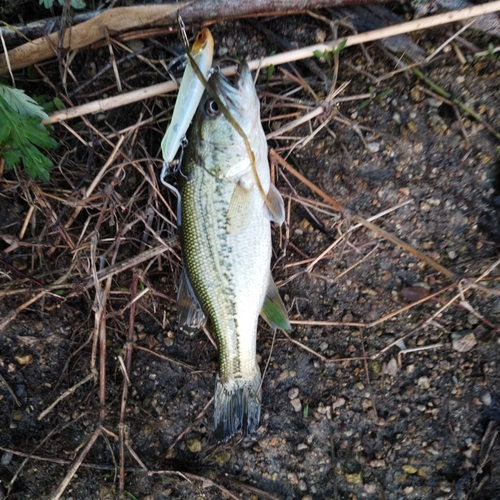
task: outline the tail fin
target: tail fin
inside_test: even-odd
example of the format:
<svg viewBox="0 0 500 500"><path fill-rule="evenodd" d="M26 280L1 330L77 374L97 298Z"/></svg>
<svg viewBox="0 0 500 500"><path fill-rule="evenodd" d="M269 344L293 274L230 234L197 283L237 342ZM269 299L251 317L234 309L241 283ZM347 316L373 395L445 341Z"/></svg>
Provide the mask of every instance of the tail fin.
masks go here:
<svg viewBox="0 0 500 500"><path fill-rule="evenodd" d="M215 438L219 441L227 441L235 434L239 432L246 436L250 436L255 435L259 424L261 408L261 392L260 388L261 380L261 375L258 369L254 378L246 379L248 378L232 379L222 382L218 374L216 380L214 420Z"/></svg>

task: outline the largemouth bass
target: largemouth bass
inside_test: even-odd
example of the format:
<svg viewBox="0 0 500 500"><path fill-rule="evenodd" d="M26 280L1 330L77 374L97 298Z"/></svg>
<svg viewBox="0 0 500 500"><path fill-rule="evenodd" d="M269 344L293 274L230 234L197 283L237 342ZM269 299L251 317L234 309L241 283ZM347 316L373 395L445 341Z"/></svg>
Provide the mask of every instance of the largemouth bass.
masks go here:
<svg viewBox="0 0 500 500"><path fill-rule="evenodd" d="M285 308L270 273L272 247L270 220L282 224L285 216L283 200L271 181L267 156L267 144L260 120L260 105L249 69L246 64L240 67L234 85L219 72L211 75L207 83L217 95L247 136L255 161L254 167L243 138L221 112L216 102L205 92L188 134L188 143L180 173L179 188L181 195L181 220L180 231L183 248L184 271L179 284L178 303L179 328L188 331L198 329L207 316L218 347L219 369L216 382L214 419L215 437L224 441L240 431L245 435L254 435L259 425L261 405L261 375L256 360L256 338L259 313L274 328L278 327L288 331L290 326ZM266 201L257 187L256 174L267 197Z"/></svg>

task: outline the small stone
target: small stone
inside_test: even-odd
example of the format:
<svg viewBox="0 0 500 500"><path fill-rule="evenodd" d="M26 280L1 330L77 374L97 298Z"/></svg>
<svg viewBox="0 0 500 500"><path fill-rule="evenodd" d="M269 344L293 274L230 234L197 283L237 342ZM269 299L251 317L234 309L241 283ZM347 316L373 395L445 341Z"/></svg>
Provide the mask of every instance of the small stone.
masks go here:
<svg viewBox="0 0 500 500"><path fill-rule="evenodd" d="M412 465L403 465L402 468L406 474L416 474L418 469L414 466Z"/></svg>
<svg viewBox="0 0 500 500"><path fill-rule="evenodd" d="M398 366L397 362L395 358L391 358L388 362L384 364L383 373L388 375L391 376L396 376L396 375L398 371Z"/></svg>
<svg viewBox="0 0 500 500"><path fill-rule="evenodd" d="M221 451L217 453L213 456L213 457L217 465L221 466L225 464L229 461L231 457L231 453L228 451ZM200 447L200 452L201 450L201 445Z"/></svg>
<svg viewBox="0 0 500 500"><path fill-rule="evenodd" d="M368 143L368 150L373 153L379 152L380 148L380 143L376 142L370 142L372 143Z"/></svg>
<svg viewBox="0 0 500 500"><path fill-rule="evenodd" d="M33 361L33 356L30 354L26 354L28 355L16 355L15 358L17 362L21 365L27 365L32 363Z"/></svg>
<svg viewBox="0 0 500 500"><path fill-rule="evenodd" d="M297 446L297 450L300 451L302 451L308 449L308 445L304 443L299 443Z"/></svg>
<svg viewBox="0 0 500 500"><path fill-rule="evenodd" d="M424 466L419 469L417 473L418 476L424 478L429 478L431 474L431 468L428 466Z"/></svg>
<svg viewBox="0 0 500 500"><path fill-rule="evenodd" d="M421 377L417 380L417 384L420 388L425 389L429 389L430 387L430 381L428 377L424 376L425 377Z"/></svg>
<svg viewBox="0 0 500 500"><path fill-rule="evenodd" d="M431 206L427 203L426 202L422 202L420 205L420 209L424 212L429 212L431 210Z"/></svg>
<svg viewBox="0 0 500 500"><path fill-rule="evenodd" d="M348 483L355 484L360 484L363 482L362 473L360 472L362 471L351 474L345 474L345 478Z"/></svg>
<svg viewBox="0 0 500 500"><path fill-rule="evenodd" d="M294 398L296 399L292 399L291 402L293 408L295 412L299 412L302 410L302 406L301 402L299 398Z"/></svg>
<svg viewBox="0 0 500 500"><path fill-rule="evenodd" d="M299 489L302 491L307 491L307 485L305 481L301 479L298 484Z"/></svg>
<svg viewBox="0 0 500 500"><path fill-rule="evenodd" d="M403 492L406 494L410 494L412 493L414 489L413 486L408 486L404 488Z"/></svg>
<svg viewBox="0 0 500 500"><path fill-rule="evenodd" d="M490 392L486 392L481 395L481 399L482 403L486 406L490 406L492 402L492 397Z"/></svg>
<svg viewBox="0 0 500 500"><path fill-rule="evenodd" d="M202 443L200 439L196 438L191 438L193 439L189 439L186 441L186 445L188 448L192 453L197 453L201 451L202 449Z"/></svg>
<svg viewBox="0 0 500 500"><path fill-rule="evenodd" d="M382 367L381 363L375 360L372 360L370 363L370 367L373 373L377 375L380 375L382 372Z"/></svg>
<svg viewBox="0 0 500 500"><path fill-rule="evenodd" d="M479 318L473 314L471 312L468 316L467 320L469 324L474 326L478 324L479 322Z"/></svg>
<svg viewBox="0 0 500 500"><path fill-rule="evenodd" d="M297 485L299 481L297 474L293 472L291 472L287 474L287 477L291 485Z"/></svg>
<svg viewBox="0 0 500 500"><path fill-rule="evenodd" d="M364 485L364 489L366 493L371 494L376 493L377 491L377 485L374 483L368 483Z"/></svg>
<svg viewBox="0 0 500 500"><path fill-rule="evenodd" d="M299 393L299 389L296 387L292 388L288 391L288 396L290 400L296 399L298 397Z"/></svg>
<svg viewBox="0 0 500 500"><path fill-rule="evenodd" d="M381 459L373 459L375 460L371 460L368 464L370 467L377 468L381 468L386 466L385 460Z"/></svg>
<svg viewBox="0 0 500 500"><path fill-rule="evenodd" d="M2 456L0 461L1 465L6 466L8 466L10 463L13 457L13 453L9 452L5 452Z"/></svg>
<svg viewBox="0 0 500 500"><path fill-rule="evenodd" d="M477 341L473 332L455 332L451 335L452 341L452 347L455 351L462 352L467 352L471 350L477 343Z"/></svg>
<svg viewBox="0 0 500 500"><path fill-rule="evenodd" d="M353 316L351 312L347 312L342 318L342 322L347 323L353 322Z"/></svg>
<svg viewBox="0 0 500 500"><path fill-rule="evenodd" d="M332 403L332 410L334 410L341 407L345 405L346 401L344 398L338 398L337 400Z"/></svg>

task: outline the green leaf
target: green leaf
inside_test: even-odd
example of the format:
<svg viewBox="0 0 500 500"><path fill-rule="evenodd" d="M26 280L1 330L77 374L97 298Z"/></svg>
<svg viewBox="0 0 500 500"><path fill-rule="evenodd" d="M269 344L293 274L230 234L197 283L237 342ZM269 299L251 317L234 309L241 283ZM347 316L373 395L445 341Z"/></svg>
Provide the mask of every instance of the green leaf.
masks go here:
<svg viewBox="0 0 500 500"><path fill-rule="evenodd" d="M53 168L53 164L37 147L47 149L57 147L57 143L49 134L41 120L45 114L35 101L21 91L0 84L0 130L0 155L4 158L7 169L13 168L21 159L29 175L34 178L39 178L45 181L49 181L49 170ZM4 96L8 97L7 101Z"/></svg>
<svg viewBox="0 0 500 500"><path fill-rule="evenodd" d="M275 66L272 64L268 66L267 71L267 82L269 82L275 71Z"/></svg>
<svg viewBox="0 0 500 500"><path fill-rule="evenodd" d="M376 98L377 102L379 102L383 99L389 95L393 92L393 89L388 89L378 94Z"/></svg>
<svg viewBox="0 0 500 500"><path fill-rule="evenodd" d="M56 97L53 100L53 102L57 110L61 110L66 108L64 104L60 98Z"/></svg>
<svg viewBox="0 0 500 500"><path fill-rule="evenodd" d="M347 42L346 38L345 40L341 41L338 45L332 52L334 55L338 55L345 47Z"/></svg>
<svg viewBox="0 0 500 500"><path fill-rule="evenodd" d="M33 99L25 94L24 91L15 88L0 84L0 97L2 97L12 109L25 116L37 116L44 120L49 120L48 116L40 105Z"/></svg>
<svg viewBox="0 0 500 500"><path fill-rule="evenodd" d="M84 9L86 6L85 2L82 0L71 0L71 6L76 9ZM39 0L39 4L44 6L45 8L49 9L53 6L54 0ZM58 0L59 5L64 5L64 0Z"/></svg>
<svg viewBox="0 0 500 500"><path fill-rule="evenodd" d="M365 108L371 103L372 99L371 98L365 99L367 100L362 101L359 107L360 111L361 110Z"/></svg>

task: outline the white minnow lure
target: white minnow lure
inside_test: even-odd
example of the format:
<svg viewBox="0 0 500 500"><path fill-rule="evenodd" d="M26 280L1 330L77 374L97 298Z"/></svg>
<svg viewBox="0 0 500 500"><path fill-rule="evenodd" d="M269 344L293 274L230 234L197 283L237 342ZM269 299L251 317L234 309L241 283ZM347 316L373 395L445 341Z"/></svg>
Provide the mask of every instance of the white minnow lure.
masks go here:
<svg viewBox="0 0 500 500"><path fill-rule="evenodd" d="M188 61L180 86L171 122L161 143L164 162L164 167L162 173L162 181L181 144L187 131L202 97L205 88L196 75L189 61ZM191 51L191 55L203 75L207 78L212 65L214 49L214 40L210 31L208 28L204 28L197 35Z"/></svg>

